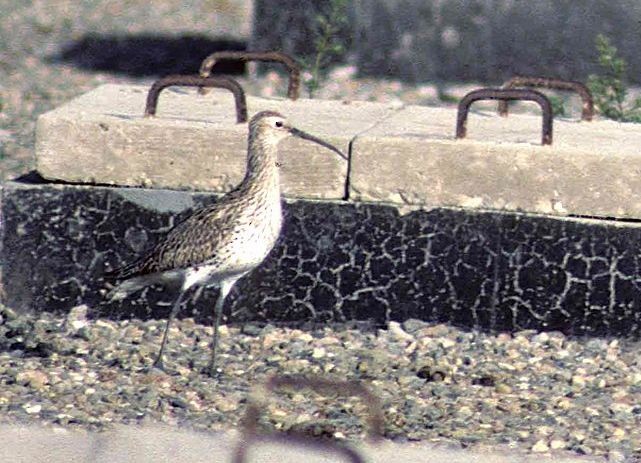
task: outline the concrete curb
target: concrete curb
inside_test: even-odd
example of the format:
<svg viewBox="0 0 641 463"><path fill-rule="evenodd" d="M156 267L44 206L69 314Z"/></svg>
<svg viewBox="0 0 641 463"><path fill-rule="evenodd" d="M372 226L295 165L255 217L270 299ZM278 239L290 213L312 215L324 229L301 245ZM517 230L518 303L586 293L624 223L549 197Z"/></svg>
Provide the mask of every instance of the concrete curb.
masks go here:
<svg viewBox="0 0 641 463"><path fill-rule="evenodd" d="M515 114L503 119L493 112L477 111L470 115L467 140L454 140L456 110L449 109L356 102L268 99L248 96L249 115L264 109L278 110L288 116L294 124L329 141L351 155L351 165L325 149L300 140L289 139L282 145L284 195L291 198L316 199L344 199L429 208L456 207L550 214L626 218L641 218L641 202L636 193L641 190L641 152L641 125L608 121L586 122L555 120L553 146L540 146L540 117ZM227 191L241 180L245 168L246 124L234 124L232 97L221 89L203 98L192 90L173 89L163 92L157 118L142 117L147 88L138 86L104 85L39 118L37 129L36 155L38 172L49 180L83 183L161 188Z"/></svg>
<svg viewBox="0 0 641 463"><path fill-rule="evenodd" d="M142 427L134 426L118 426L111 430L103 433L80 431L69 431L62 428L49 429L36 426L2 425L0 429L0 439L4 443L0 448L0 460L15 463L51 463L74 462L101 463L132 462L139 463L180 462L199 463L229 462L238 441L238 432L214 433L198 432L158 425ZM404 463L442 462L447 463L537 463L541 461L549 461L557 463L573 463L606 462L603 458L573 456L569 452L528 455L518 454L506 449L496 449L484 451L449 450L445 448L425 443L400 444L386 441L378 445L362 444L358 446L359 451L368 463L384 463L400 461ZM299 447L287 447L262 444L251 452L250 461L277 463L341 461L334 455L307 451Z"/></svg>

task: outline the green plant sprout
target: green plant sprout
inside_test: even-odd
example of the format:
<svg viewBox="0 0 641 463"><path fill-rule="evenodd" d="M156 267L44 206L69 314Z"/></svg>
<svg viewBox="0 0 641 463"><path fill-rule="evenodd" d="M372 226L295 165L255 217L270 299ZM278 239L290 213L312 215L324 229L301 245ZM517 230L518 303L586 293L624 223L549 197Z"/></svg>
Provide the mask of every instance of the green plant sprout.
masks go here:
<svg viewBox="0 0 641 463"><path fill-rule="evenodd" d="M330 0L328 10L326 14L321 13L316 16L316 25L317 29L315 32L316 38L314 43L315 49L315 54L314 58L306 62L306 67L309 69L310 77L304 81L310 98L313 98L315 92L320 88L322 80L325 78L326 74L325 68L333 58L340 55L345 52L345 46L340 38L339 33L344 26L348 24L347 8L348 4L348 0Z"/></svg>
<svg viewBox="0 0 641 463"><path fill-rule="evenodd" d="M599 34L596 38L596 46L598 54L598 61L602 71L602 75L589 75L587 84L593 96L595 105L599 112L607 118L623 122L641 122L641 98L636 98L631 106L626 106L627 89L625 79L627 64L625 60L617 56L617 49L606 36Z"/></svg>
<svg viewBox="0 0 641 463"><path fill-rule="evenodd" d="M552 107L552 111L554 116L567 116L565 105L565 100L563 97L552 95L548 97Z"/></svg>
<svg viewBox="0 0 641 463"><path fill-rule="evenodd" d="M452 94L448 93L445 87L441 85L437 85L437 93L439 101L450 104L458 103L460 99Z"/></svg>

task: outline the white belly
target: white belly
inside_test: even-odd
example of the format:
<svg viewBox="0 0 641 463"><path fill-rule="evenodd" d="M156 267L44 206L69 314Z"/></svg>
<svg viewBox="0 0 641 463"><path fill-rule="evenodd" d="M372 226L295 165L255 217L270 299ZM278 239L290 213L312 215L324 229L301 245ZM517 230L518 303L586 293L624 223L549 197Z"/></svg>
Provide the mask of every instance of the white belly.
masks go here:
<svg viewBox="0 0 641 463"><path fill-rule="evenodd" d="M263 203L262 207L258 208L239 220L222 242L213 259L209 262L191 268L186 271L183 289L195 284L204 285L220 284L223 280L236 280L262 263L272 249L277 240L281 230L282 218L280 199L279 195L267 204Z"/></svg>
<svg viewBox="0 0 641 463"><path fill-rule="evenodd" d="M272 249L278 238L281 228L282 220L280 200L278 199L268 208L264 208L261 212L251 223L239 224L227 243L222 253L225 254L226 268L231 272L234 268L251 269L259 265L266 257Z"/></svg>
<svg viewBox="0 0 641 463"><path fill-rule="evenodd" d="M280 232L282 222L280 206L280 201L277 208L272 208L266 215L263 220L257 220L251 226L245 227L238 235L237 239L233 240L232 244L233 252L238 262L243 262L257 265L261 263L269 253L278 239Z"/></svg>

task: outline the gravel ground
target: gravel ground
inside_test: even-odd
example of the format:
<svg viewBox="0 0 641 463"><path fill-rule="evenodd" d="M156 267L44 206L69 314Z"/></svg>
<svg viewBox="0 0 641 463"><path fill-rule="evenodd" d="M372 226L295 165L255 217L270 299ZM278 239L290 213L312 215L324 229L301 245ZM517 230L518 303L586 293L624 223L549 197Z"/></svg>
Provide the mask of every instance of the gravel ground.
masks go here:
<svg viewBox="0 0 641 463"><path fill-rule="evenodd" d="M102 430L114 424L160 422L197 429L221 430L238 426L253 390L273 375L300 374L363 381L382 399L385 417L384 436L394 440L420 440L481 449L505 446L519 451L545 454L566 451L585 455L606 456L611 461L641 461L641 376L640 343L622 340L570 339L559 333L524 333L489 335L411 320L374 333L339 325L310 331L254 325L222 327L219 363L220 376L213 380L201 372L208 359L212 328L196 324L189 318L177 322L170 333L166 372L148 369L158 348L164 321L86 319L87 307L79 306L65 318L49 314L19 315L4 307L0 325L0 420ZM299 391L278 394L270 400L260 421L265 429L295 429L322 436L358 439L364 437L365 406L359 398L340 399Z"/></svg>
<svg viewBox="0 0 641 463"><path fill-rule="evenodd" d="M223 327L219 379L212 380L199 372L207 360L211 329L187 319L176 322L171 334L167 363L172 373L146 372L160 341L164 321L84 319L82 306L66 318L48 314L18 315L6 308L0 309L0 421L50 424L56 426L103 429L117 423L164 422L199 429L228 429L239 424L252 389L274 374L320 374L335 378L364 380L382 399L386 416L385 436L397 440L425 440L469 447L507 446L525 452L546 453L564 451L608 457L612 461L641 461L641 365L638 342L597 339L570 339L558 333L481 334L411 320L383 331L369 332L343 326L308 331L270 326ZM147 83L151 80L89 71L49 59L65 44L89 32L136 33L160 30L167 34L209 31L208 2L174 0L152 3L141 1L0 1L0 179L10 178L32 169L35 117L104 82ZM305 429L310 433L351 438L362 438L364 405L357 399L339 399L294 391L274 398L261 420L263 427L281 429ZM349 66L335 69L315 97L451 106L433 84L409 85L398 82L355 78L355 69ZM249 94L271 96L284 94L285 83L279 75L272 73L258 79L241 79ZM452 85L446 90L457 98L478 85ZM579 109L576 103L570 115L577 116Z"/></svg>

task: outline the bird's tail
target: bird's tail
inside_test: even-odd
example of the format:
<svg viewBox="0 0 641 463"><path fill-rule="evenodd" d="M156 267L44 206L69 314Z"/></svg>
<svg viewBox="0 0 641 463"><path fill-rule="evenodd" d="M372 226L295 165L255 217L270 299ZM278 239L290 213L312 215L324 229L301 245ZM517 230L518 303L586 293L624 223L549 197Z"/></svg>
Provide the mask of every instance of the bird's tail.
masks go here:
<svg viewBox="0 0 641 463"><path fill-rule="evenodd" d="M119 282L108 292L107 297L110 301L118 301L123 299L133 293L153 284L161 284L167 288L172 289L182 288L181 287L185 279L179 269L171 271L159 272L135 276Z"/></svg>
<svg viewBox="0 0 641 463"><path fill-rule="evenodd" d="M116 286L111 289L107 295L107 298L111 301L119 301L125 298L131 294L140 290L156 282L152 275L147 275L136 277L119 282Z"/></svg>
<svg viewBox="0 0 641 463"><path fill-rule="evenodd" d="M118 301L137 291L142 289L146 286L154 282L149 280L149 275L136 275L140 272L142 261L138 260L124 266L108 271L103 274L103 278L108 290L107 299L111 301Z"/></svg>

